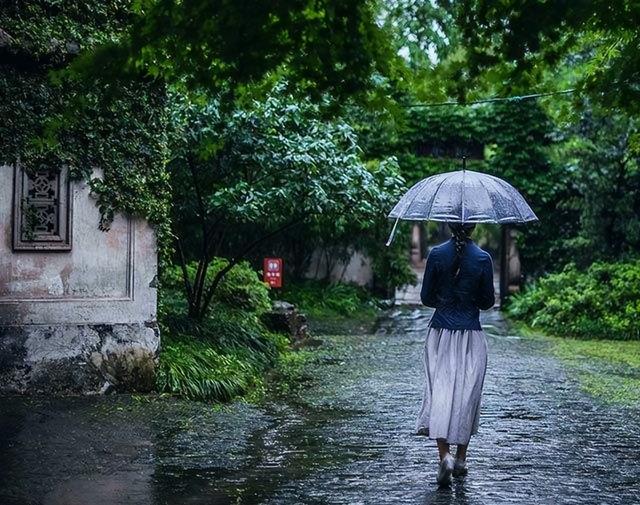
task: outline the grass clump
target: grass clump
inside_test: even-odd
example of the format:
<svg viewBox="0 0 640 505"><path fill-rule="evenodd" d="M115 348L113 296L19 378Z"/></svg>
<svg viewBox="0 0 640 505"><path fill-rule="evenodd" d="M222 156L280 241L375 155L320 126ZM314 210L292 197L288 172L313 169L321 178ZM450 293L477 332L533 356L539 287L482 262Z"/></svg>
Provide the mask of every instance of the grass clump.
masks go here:
<svg viewBox="0 0 640 505"><path fill-rule="evenodd" d="M551 349L554 354L576 371L581 387L587 392L608 403L616 403L628 405L635 405L640 404L640 341L592 340L583 340L560 338L554 338Z"/></svg>
<svg viewBox="0 0 640 505"><path fill-rule="evenodd" d="M580 339L554 336L534 329L523 323L515 322L515 326L520 334L529 338L539 339L548 342L550 353L562 361L568 368L572 375L578 379L581 388L587 393L606 403L620 404L627 406L640 406L640 340Z"/></svg>
<svg viewBox="0 0 640 505"><path fill-rule="evenodd" d="M271 389L276 393L283 396L290 396L299 391L302 386L310 380L310 376L306 368L314 359L316 355L315 351L305 350L299 350L295 352L282 353L279 358L278 361L271 374Z"/></svg>
<svg viewBox="0 0 640 505"><path fill-rule="evenodd" d="M159 320L162 337L162 347L156 377L156 385L159 392L173 394L191 399L225 402L240 397L252 400L260 400L266 389L265 377L281 363L298 359L291 357L297 353L291 349L288 336L269 332L259 318L270 306L268 289L247 263L235 267L224 281L219 296L206 317L198 322L187 315L187 304L179 285L181 281L177 269L169 269L160 294L159 307Z"/></svg>
<svg viewBox="0 0 640 505"><path fill-rule="evenodd" d="M157 375L157 386L160 391L174 393L190 399L209 399L221 401L228 401L247 392L250 387L256 385L256 373L251 365L233 354L224 354L213 347L208 343L186 338L175 341L164 346L161 360Z"/></svg>
<svg viewBox="0 0 640 505"><path fill-rule="evenodd" d="M156 379L157 391L175 394L191 399L199 400L228 401L240 396L258 399L264 391L264 377L266 372L277 363L280 354L291 352L287 336L268 332L253 314L242 311L228 312L220 306L215 306L210 316L199 322L175 314L162 325L163 341Z"/></svg>

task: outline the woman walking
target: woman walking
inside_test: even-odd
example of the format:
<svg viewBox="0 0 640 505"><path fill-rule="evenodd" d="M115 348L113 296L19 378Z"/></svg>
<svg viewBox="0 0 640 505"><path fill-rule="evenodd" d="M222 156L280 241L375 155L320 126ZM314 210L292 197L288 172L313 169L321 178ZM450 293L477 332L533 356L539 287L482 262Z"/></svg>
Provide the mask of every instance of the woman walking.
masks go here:
<svg viewBox="0 0 640 505"><path fill-rule="evenodd" d="M451 476L464 476L467 472L466 454L471 435L478 432L481 398L487 362L487 340L479 321L479 309L490 309L494 304L493 267L490 255L477 246L469 237L476 225L455 223L448 225L453 235L450 240L433 248L428 256L421 292L422 304L436 309L429 325L424 348L424 361L426 380L422 403L416 425L417 433L436 440L440 459L437 481L441 486L451 483ZM457 447L454 459L449 450L454 443Z"/></svg>
<svg viewBox="0 0 640 505"><path fill-rule="evenodd" d="M519 192L507 182L494 176L466 169L466 158L462 157L462 170L432 175L414 184L402 197L388 215L395 220L387 245L392 243L399 220L447 222L453 235L452 239L432 249L427 259L421 294L422 303L435 309L426 337L424 355L426 381L421 409L417 421L417 432L437 440L440 462L437 481L441 484L449 484L452 475L461 476L467 474L466 453L470 437L478 431L480 407L487 357L487 340L479 322L479 309L490 309L494 304L493 269L491 257L470 240L470 235L477 223L510 224L537 221L536 215ZM449 451L451 443L457 445L455 461Z"/></svg>

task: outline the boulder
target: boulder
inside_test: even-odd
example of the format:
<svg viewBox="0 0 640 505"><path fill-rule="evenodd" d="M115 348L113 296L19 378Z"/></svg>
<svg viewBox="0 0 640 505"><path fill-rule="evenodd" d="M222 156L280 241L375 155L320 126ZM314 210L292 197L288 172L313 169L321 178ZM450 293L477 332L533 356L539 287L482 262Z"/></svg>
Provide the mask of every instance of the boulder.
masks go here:
<svg viewBox="0 0 640 505"><path fill-rule="evenodd" d="M264 323L270 331L288 334L293 342L297 342L308 338L308 327L306 315L300 313L294 305L285 301L273 301L272 310L262 315L262 319Z"/></svg>

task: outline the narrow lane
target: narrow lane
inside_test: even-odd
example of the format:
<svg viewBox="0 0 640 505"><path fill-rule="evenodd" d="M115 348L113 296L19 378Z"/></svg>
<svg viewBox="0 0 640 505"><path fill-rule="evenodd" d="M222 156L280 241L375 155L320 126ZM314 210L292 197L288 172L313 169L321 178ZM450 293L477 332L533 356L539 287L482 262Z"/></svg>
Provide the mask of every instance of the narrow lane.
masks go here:
<svg viewBox="0 0 640 505"><path fill-rule="evenodd" d="M479 433L470 442L468 476L447 489L437 489L435 482L437 459L433 440L412 434L423 382L421 355L430 312L425 309L402 309L382 320L375 335L327 337L313 372L314 379L297 398L260 408L240 403L219 410L204 404L166 399L148 401L127 397L78 398L61 400L0 398L0 502L4 505L43 504L137 505L226 504L554 504L640 504L640 418L638 410L606 405L581 392L577 383L545 349L546 342L511 335L496 310L482 315L489 338L489 356Z"/></svg>
<svg viewBox="0 0 640 505"><path fill-rule="evenodd" d="M448 490L438 490L434 484L437 461L433 441L413 434L412 430L422 385L421 353L430 311L417 309L398 313L382 323L376 336L333 339L338 359L322 371L323 385L307 393L307 400L317 408L343 409L350 414L315 427L309 434L323 441L315 450L328 455L343 454L348 461L316 470L301 480L283 483L268 503L285 503L314 499L318 503L353 503L560 504L640 504L640 420L637 411L605 405L581 392L577 383L566 375L564 367L544 351L545 342L511 336L497 311L483 314L483 323L489 335L489 361L484 393L480 431L472 440L469 451L470 474Z"/></svg>

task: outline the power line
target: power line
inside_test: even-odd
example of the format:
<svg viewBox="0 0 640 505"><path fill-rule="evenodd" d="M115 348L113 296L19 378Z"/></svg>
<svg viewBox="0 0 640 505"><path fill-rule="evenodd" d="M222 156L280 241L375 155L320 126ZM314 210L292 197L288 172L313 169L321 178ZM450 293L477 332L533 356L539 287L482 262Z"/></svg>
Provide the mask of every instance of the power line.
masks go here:
<svg viewBox="0 0 640 505"><path fill-rule="evenodd" d="M451 101L419 104L412 104L402 105L403 107L410 108L430 107L453 106L467 106L486 103L503 102L519 101L554 95L570 94L579 91L575 88L570 88L570 89L523 95L508 97L497 97L464 102Z"/></svg>

